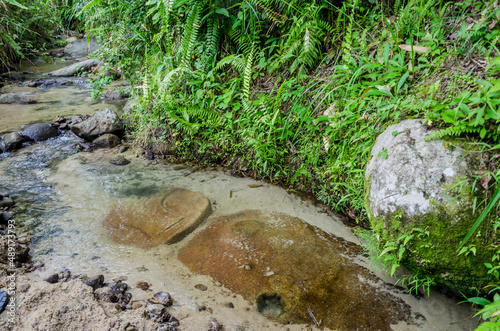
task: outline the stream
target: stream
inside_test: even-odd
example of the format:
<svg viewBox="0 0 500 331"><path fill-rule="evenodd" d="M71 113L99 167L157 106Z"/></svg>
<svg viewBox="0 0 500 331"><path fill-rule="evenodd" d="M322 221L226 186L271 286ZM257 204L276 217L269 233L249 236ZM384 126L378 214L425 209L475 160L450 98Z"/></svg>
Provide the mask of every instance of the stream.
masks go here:
<svg viewBox="0 0 500 331"><path fill-rule="evenodd" d="M130 291L135 301L146 300L157 291L169 291L175 303L168 310L179 319L181 330L204 330L211 319L216 319L228 330L473 330L477 324L470 307L433 290L430 296L414 296L393 285L395 279L390 279L371 264L360 248L358 240L338 218L325 212L325 206L316 205L275 186L248 178L237 178L213 168L203 170L136 157L132 148L123 154L131 163L123 166L113 165L109 161L117 155L118 148L81 152L74 147L83 140L67 132L47 141L25 146L18 151L0 154L0 193L8 193L16 202L14 213L19 235L30 233L31 258L44 264L28 276L35 282L63 269L91 277L102 273L106 280L121 279L132 287ZM25 125L36 122L49 122L55 117L91 114L108 107L120 114L122 106L119 102L91 98L91 90L84 78L67 78L64 85L57 84L32 87L22 81L6 87L3 91L22 93L39 103L24 105L0 105L0 135L19 130ZM198 192L209 201L209 216L171 244L156 244L143 224L158 226L155 208L149 207L173 191ZM25 80L49 79L45 74L68 64L59 60L51 63L40 62L24 70L32 72ZM142 224L133 227L122 221L131 212ZM135 285L141 281L152 285L148 292ZM198 209L201 202L193 202L188 210Z"/></svg>

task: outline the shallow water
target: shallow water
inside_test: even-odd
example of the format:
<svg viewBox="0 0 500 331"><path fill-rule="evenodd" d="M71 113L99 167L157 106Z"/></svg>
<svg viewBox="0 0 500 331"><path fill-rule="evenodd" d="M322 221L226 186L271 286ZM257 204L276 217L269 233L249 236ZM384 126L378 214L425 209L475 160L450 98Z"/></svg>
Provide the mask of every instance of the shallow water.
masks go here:
<svg viewBox="0 0 500 331"><path fill-rule="evenodd" d="M284 326L266 318L258 311L273 310L265 313L269 316L279 314L280 307L271 296L265 309L254 302L249 302L208 276L194 273L178 260L178 252L208 225L207 221L180 242L170 245L161 245L147 249L118 244L111 239L102 222L116 204L126 205L135 203L140 199L152 198L174 187L184 188L200 192L210 200L214 217L250 210L284 214L300 219L351 244L358 244L357 238L336 218L324 213L323 208L301 200L280 188L246 178L237 178L215 171L201 171L135 158L132 151L125 156L132 162L125 166L114 166L108 161L117 154L116 150L99 150L89 153L77 153L73 146L80 140L67 134L46 142L26 147L15 153L0 154L0 192L9 192L16 202L15 217L20 231L33 231L31 246L34 259L45 263L45 267L34 274L42 278L67 267L74 274L104 274L107 282L116 277L127 278L126 282L134 287L137 282L146 281L152 284L152 291L146 292L136 288L131 289L133 300L147 299L156 291L167 290L176 301L170 312L181 320L181 329L196 330L205 329L212 316L216 318L229 330L236 330L239 326L249 330L271 329L284 330ZM383 290L401 299L410 306L414 314L423 316L418 325L408 325L403 322L392 326L392 330L473 330L476 323L472 320L470 308L438 293L432 293L430 298L418 299L395 289ZM0 131L12 130L35 119L49 121L55 114L90 113L97 105L87 101L91 91L75 86L64 88L55 88L35 95L47 105L56 106L54 112L33 109L31 105L18 106L17 111L0 106ZM362 255L346 256L353 263L365 268L372 269ZM285 325L289 330L306 330L314 327L312 318L309 325L301 324ZM379 289L381 284L359 276L361 282ZM198 311L200 305L212 308L214 312ZM194 287L202 283L209 288L204 292ZM287 245L295 244L292 237ZM235 308L226 307L230 301Z"/></svg>
<svg viewBox="0 0 500 331"><path fill-rule="evenodd" d="M47 122L58 116L70 117L74 115L79 115L92 114L99 110L106 108L110 108L120 113L122 106L120 101L113 101L102 98L96 100L92 100L90 84L82 77L58 78L53 78L46 73L66 66L69 62L62 60L57 60L54 62L41 62L37 61L33 67L28 63L22 70L34 73L26 76L27 79L34 80L42 79L47 80L55 79L66 84L50 88L45 88L27 87L25 83L20 83L4 86L1 91L5 93L11 92L20 93L38 102L37 103L25 105L10 104L0 104L0 134L22 129L23 125L43 121Z"/></svg>

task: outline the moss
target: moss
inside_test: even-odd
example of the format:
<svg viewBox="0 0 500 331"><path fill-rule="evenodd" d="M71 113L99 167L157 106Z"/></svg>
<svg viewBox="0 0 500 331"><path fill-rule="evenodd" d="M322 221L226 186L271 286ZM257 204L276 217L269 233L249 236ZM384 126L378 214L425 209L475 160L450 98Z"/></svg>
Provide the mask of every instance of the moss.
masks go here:
<svg viewBox="0 0 500 331"><path fill-rule="evenodd" d="M490 262L494 252L486 248L490 245L487 236L475 237L467 244L473 244L477 246L476 254L458 255L458 249L461 242L477 218L478 213L472 214L472 190L465 184L460 190L458 198L445 205L434 204L433 211L423 215L415 216L410 219L399 211L370 219L375 232L379 234L382 242L396 239L404 233L408 233L417 228L428 231L429 235L416 235L410 242L407 250L403 259L403 265L414 274L433 277L438 285L452 289L456 294L477 295L477 289L484 293L482 289L496 280L492 276L486 274L485 262ZM479 230L483 233L487 232L490 227L485 221Z"/></svg>
<svg viewBox="0 0 500 331"><path fill-rule="evenodd" d="M394 241L403 234L414 233L413 239L409 242L402 263L407 269L420 276L431 276L439 286L446 287L452 290L459 295L464 294L473 296L486 293L485 286L495 283L496 279L492 275L488 275L484 263L490 263L495 251L488 248L494 241L494 234L491 227L492 215L482 223L477 232L482 234L470 239L467 245L475 245L476 253L458 255L458 249L461 242L477 219L482 210L477 206L474 214L474 199L478 202L484 200L487 192L474 182L474 169L479 169L481 158L477 157L478 150L476 146L460 141L446 141L446 147L450 148L450 153L455 153L457 146L463 150L468 166L462 174L453 180L443 183L441 187L446 194L445 201L438 199L429 199L430 210L423 214L409 217L401 210L379 215L375 218L369 211L368 215L373 231L377 234L381 245L389 241ZM370 209L369 194L370 178L365 182L365 205L368 212ZM415 232L416 228L424 230L426 234Z"/></svg>

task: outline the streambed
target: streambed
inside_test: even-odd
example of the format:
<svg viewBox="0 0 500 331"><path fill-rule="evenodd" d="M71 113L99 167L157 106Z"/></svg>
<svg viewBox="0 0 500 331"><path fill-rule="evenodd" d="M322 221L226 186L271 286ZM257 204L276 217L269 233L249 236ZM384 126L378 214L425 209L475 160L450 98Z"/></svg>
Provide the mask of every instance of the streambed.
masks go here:
<svg viewBox="0 0 500 331"><path fill-rule="evenodd" d="M176 301L169 311L181 320L180 330L205 330L210 320L215 317L228 330L284 330L306 330L330 324L327 317L334 313L332 303L344 301L329 297L330 286L340 279L339 284L357 295L346 302L354 307L344 319L361 320L356 329L431 330L473 330L476 323L469 307L434 291L429 298L417 298L385 283L390 281L374 270L359 250L357 238L335 217L324 212L324 208L302 200L280 188L247 178L236 178L214 169L200 170L136 157L132 150L124 154L131 164L123 166L112 165L109 161L117 154L117 148L78 153L74 146L80 139L67 134L54 139L26 147L14 153L0 154L0 192L8 192L16 201L15 218L20 230L32 233L31 248L32 258L45 264L29 276L33 283L63 269L69 269L73 274L104 275L106 279L121 278L133 287L130 292L136 301L149 299L152 293L166 289ZM196 229L177 243L144 248L123 244L113 240L103 222L116 205L127 206L156 197L173 188L181 188L202 193L210 201L213 214ZM42 102L34 105L0 106L0 131L5 132L18 129L24 124L36 121L50 121L54 116L92 113L105 107L119 109L119 105L90 100L90 90L84 85L58 86L44 90L28 90ZM212 229L242 212L250 213L251 229L246 224L240 228L245 237L231 237L233 247L245 246L246 251L254 250L262 259L240 264L249 271L261 270L263 274L258 281L274 279L273 292L252 294L252 287L242 283L249 277L238 280L239 269L226 268L230 260L217 260L209 262L228 270L223 277L209 270L193 266L211 260L200 247L190 243L214 244L211 249L221 249ZM291 317L279 322L292 323L284 325L275 321L291 301L280 302L277 286L282 278L289 282L292 274L305 275L314 273L318 279L324 275L330 284L302 279L293 281L309 291L300 318ZM251 241L245 241L254 231L255 226L270 235L271 253L283 247L291 254L305 246L305 256L290 255L290 259L278 259L280 266L290 263L285 269L269 265L269 252L257 245L250 249ZM375 326L359 316L374 314L378 312L387 314L387 322ZM152 291L144 291L134 286L139 282L150 282ZM338 274L331 275L329 260L337 260ZM371 311L362 311L363 302L381 307ZM183 263L179 259L179 251L188 251ZM277 226L270 232L265 226L274 222ZM286 232L292 227L299 227L303 232ZM271 222L270 215L279 215ZM354 328L338 326L345 330ZM304 264L309 270L302 271Z"/></svg>

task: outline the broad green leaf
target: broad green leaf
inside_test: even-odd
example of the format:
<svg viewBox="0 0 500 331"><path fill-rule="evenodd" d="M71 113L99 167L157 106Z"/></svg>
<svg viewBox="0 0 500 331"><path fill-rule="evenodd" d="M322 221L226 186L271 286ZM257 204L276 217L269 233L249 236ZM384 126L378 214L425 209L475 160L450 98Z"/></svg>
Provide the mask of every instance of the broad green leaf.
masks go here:
<svg viewBox="0 0 500 331"><path fill-rule="evenodd" d="M224 8L220 8L215 11L215 12L219 14L223 15L227 17L229 17L229 12Z"/></svg>
<svg viewBox="0 0 500 331"><path fill-rule="evenodd" d="M397 88L397 92L398 94L401 88L404 84L406 81L408 77L410 72L408 70L401 78L398 83Z"/></svg>
<svg viewBox="0 0 500 331"><path fill-rule="evenodd" d="M480 305L485 306L491 303L490 301L485 298L481 297L471 297L473 298L468 298L467 300L472 303Z"/></svg>

